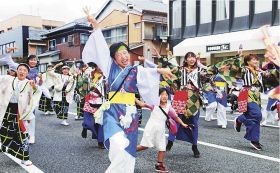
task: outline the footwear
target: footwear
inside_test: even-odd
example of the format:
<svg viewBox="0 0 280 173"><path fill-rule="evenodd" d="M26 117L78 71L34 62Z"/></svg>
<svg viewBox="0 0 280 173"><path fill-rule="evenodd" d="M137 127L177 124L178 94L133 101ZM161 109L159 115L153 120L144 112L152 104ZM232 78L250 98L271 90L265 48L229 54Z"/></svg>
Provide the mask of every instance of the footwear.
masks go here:
<svg viewBox="0 0 280 173"><path fill-rule="evenodd" d="M234 129L238 132L240 132L242 123L239 121L237 117L236 117L234 121Z"/></svg>
<svg viewBox="0 0 280 173"><path fill-rule="evenodd" d="M259 151L262 150L262 146L261 148L262 145L258 142L251 141L250 145L255 149Z"/></svg>
<svg viewBox="0 0 280 173"><path fill-rule="evenodd" d="M195 159L196 158L199 158L200 157L200 153L197 147L197 145L192 145L192 150L194 154Z"/></svg>
<svg viewBox="0 0 280 173"><path fill-rule="evenodd" d="M158 172L167 173L168 171L168 169L162 164L164 163L157 163L155 166L155 171Z"/></svg>
<svg viewBox="0 0 280 173"><path fill-rule="evenodd" d="M101 149L105 149L103 142L98 142L98 148Z"/></svg>
<svg viewBox="0 0 280 173"><path fill-rule="evenodd" d="M87 138L87 129L85 128L84 127L81 134L82 138Z"/></svg>
<svg viewBox="0 0 280 173"><path fill-rule="evenodd" d="M31 166L32 164L33 163L29 160L27 160L25 161L23 160L20 162L26 166Z"/></svg>
<svg viewBox="0 0 280 173"><path fill-rule="evenodd" d="M82 117L75 116L75 120L82 120L84 118Z"/></svg>
<svg viewBox="0 0 280 173"><path fill-rule="evenodd" d="M45 115L49 115L51 113L48 111L43 114Z"/></svg>
<svg viewBox="0 0 280 173"><path fill-rule="evenodd" d="M66 126L70 125L69 124L69 122L68 124L66 120L64 120L59 124Z"/></svg>
<svg viewBox="0 0 280 173"><path fill-rule="evenodd" d="M221 125L222 129L226 129L226 125L222 125L222 127Z"/></svg>
<svg viewBox="0 0 280 173"><path fill-rule="evenodd" d="M35 137L30 137L29 141L29 145L30 143L31 145L35 143Z"/></svg>
<svg viewBox="0 0 280 173"><path fill-rule="evenodd" d="M166 151L170 151L173 145L173 141L168 140L168 143L166 147Z"/></svg>

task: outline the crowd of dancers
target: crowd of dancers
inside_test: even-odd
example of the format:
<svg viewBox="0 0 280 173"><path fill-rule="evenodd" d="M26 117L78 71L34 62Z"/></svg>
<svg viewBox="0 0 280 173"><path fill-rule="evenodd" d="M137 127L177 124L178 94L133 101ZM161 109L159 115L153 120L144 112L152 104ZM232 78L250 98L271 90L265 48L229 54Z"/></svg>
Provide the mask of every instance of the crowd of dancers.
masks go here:
<svg viewBox="0 0 280 173"><path fill-rule="evenodd" d="M198 139L199 117L202 106L206 112L205 120L210 121L217 118L217 125L224 129L227 128L226 110L229 98L232 99L231 106L233 112L237 110L242 114L234 120L234 127L237 132L241 131L242 124L246 127L245 138L254 149L263 150L260 141L260 127L262 119L261 104L261 94L266 88L269 98L266 110L268 115L266 121L279 121L280 96L279 77L280 55L280 48L272 42L266 27L261 28L264 34L264 43L268 49L265 56L269 61L261 69L259 59L255 54L243 55L241 50L236 56L217 63L213 65L206 66L200 63L200 55L193 52L186 53L182 67L178 64L169 50L167 57L161 57L154 47L154 51L159 63L155 64L140 56L141 65L130 66L130 51L127 45L122 42L112 44L109 48L102 34L100 27L94 17L89 14L89 10L84 8L88 20L94 30L90 36L84 48L82 56L83 63L78 67L74 64L70 66L62 63L54 65L48 64L46 72L40 73L37 66L38 62L35 55L30 55L27 59L27 63L16 64L12 58L12 53L15 48L9 48L7 54L0 58L0 64L9 66L8 75L0 76L2 101L0 105L0 141L1 151L6 152L22 160L22 165L32 165L29 156L29 145L35 143L35 109L37 108L46 115L55 113L63 126L68 126L68 112L70 104L77 103L77 111L76 120L83 120L81 128L81 136L86 139L88 130L91 131L92 137L97 140L99 149L107 148L109 152L109 158L111 163L105 172L122 172L129 173L134 172L136 153L149 148L154 147L159 151L155 168L157 172L169 172L164 163L165 152L171 150L175 140L181 140L191 143L194 157L199 159L200 155L197 143ZM136 107L150 109L151 114L145 128L141 142L137 146L139 115ZM270 78L277 80L276 85L270 86L263 81ZM238 96L233 96L232 91L236 88L240 91ZM168 141L165 136L166 124L169 130ZM213 117L216 110L218 117Z"/></svg>

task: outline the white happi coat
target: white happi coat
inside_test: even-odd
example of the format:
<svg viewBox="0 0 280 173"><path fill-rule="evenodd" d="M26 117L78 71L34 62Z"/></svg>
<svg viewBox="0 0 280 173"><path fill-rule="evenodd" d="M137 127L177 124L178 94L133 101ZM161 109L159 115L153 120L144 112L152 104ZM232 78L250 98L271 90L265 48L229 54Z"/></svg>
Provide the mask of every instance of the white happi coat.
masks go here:
<svg viewBox="0 0 280 173"><path fill-rule="evenodd" d="M67 93L66 94L66 100L70 105L73 101L74 91L76 83L73 77L74 76L68 76L61 74L56 73L52 70L47 72L52 79L53 79L54 85L54 90L53 101L62 101L62 91L63 87L66 82L69 82L66 88Z"/></svg>
<svg viewBox="0 0 280 173"><path fill-rule="evenodd" d="M33 89L29 83L25 87L24 91L23 89L24 85L20 89L20 91L22 91L19 95L18 102L18 108L20 116L20 119L25 120L29 119L30 114L32 113L33 109L36 105L35 105L41 93L39 90L33 90ZM13 82L15 78L15 77L7 75L2 75L4 76L0 76L0 81L1 85L0 90L0 96L1 100L0 105L0 124L2 123L5 113L9 103L14 91L15 86L13 87ZM28 82L27 78L24 81Z"/></svg>

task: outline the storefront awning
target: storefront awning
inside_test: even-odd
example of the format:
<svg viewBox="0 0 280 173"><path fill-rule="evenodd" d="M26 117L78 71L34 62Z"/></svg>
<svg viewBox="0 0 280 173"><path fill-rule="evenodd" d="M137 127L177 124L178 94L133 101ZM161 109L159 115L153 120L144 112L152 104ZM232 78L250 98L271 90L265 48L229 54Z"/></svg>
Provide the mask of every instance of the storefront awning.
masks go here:
<svg viewBox="0 0 280 173"><path fill-rule="evenodd" d="M263 42L263 35L261 29L251 29L253 30L248 30L221 34L206 36L191 38L186 39L174 47L173 52L174 56L184 56L187 52L191 51L195 53L199 53L203 54L212 53L231 52L238 51L241 43L244 50L250 50L265 49L265 46ZM280 42L280 26L274 26L269 28L270 33L276 43Z"/></svg>

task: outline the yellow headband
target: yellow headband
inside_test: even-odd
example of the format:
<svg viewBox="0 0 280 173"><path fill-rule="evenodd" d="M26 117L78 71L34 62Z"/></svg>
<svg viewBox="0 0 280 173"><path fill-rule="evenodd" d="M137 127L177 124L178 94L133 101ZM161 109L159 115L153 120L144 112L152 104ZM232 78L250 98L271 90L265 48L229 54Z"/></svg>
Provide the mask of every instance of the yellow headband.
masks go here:
<svg viewBox="0 0 280 173"><path fill-rule="evenodd" d="M117 50L116 52L123 50L127 50L127 48L123 45L121 45Z"/></svg>

